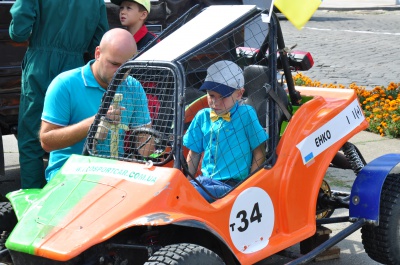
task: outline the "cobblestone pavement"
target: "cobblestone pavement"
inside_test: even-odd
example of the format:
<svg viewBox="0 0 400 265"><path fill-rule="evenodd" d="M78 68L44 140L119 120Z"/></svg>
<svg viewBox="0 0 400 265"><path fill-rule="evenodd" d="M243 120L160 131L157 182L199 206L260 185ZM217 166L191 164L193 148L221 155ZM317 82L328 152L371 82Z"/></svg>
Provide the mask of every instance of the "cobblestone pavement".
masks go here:
<svg viewBox="0 0 400 265"><path fill-rule="evenodd" d="M281 17L280 22L284 37L286 46L290 47L297 44L296 50L310 51L314 59L314 67L303 73L312 79L325 83L331 83L342 84L346 86L354 82L358 85L372 88L378 85L386 86L391 82L400 82L400 58L398 54L400 47L400 11L374 10L334 11L328 10L318 10L302 30L298 30L285 18Z"/></svg>

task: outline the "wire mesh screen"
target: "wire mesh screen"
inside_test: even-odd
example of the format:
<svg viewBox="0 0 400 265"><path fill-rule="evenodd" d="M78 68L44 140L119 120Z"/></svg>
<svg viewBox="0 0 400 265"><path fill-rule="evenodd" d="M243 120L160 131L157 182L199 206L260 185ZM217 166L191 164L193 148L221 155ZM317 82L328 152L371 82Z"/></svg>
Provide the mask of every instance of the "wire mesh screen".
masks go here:
<svg viewBox="0 0 400 265"><path fill-rule="evenodd" d="M188 172L195 178L196 185L205 185L204 196L208 199L221 197L256 170L265 165L267 158L273 151L268 150L268 134L272 126L280 126L279 117L272 117L271 114L282 116L275 106L275 102L268 97L268 91L272 86L276 90L276 85L271 85L271 76L278 73L271 73L268 63L268 59L270 51L268 43L268 24L261 21L261 15L252 19L219 37L214 41L185 57L183 61L187 75L187 86L185 93L187 108L185 114L185 125L186 131L183 142L187 149ZM222 94L226 85L244 89L235 89L233 93L226 97ZM287 105L287 96L283 88L277 88L282 91L278 93ZM231 63L241 68L242 71L236 71Z"/></svg>
<svg viewBox="0 0 400 265"><path fill-rule="evenodd" d="M270 89L277 90L281 89L282 93L278 93L287 105L287 94L276 83L276 68L270 66L270 56L276 53L276 45L271 48L268 24L263 22L260 13L235 27L229 27L213 39L186 54L169 65L155 61L149 63L133 60L119 69L104 99L89 137L89 154L102 157L143 163L150 160L156 165L164 165L174 158L186 159L182 169L185 174L191 176L192 182L207 200L211 201L224 195L267 163L268 156L275 151L270 149L271 128L280 127L279 112L268 94ZM184 91L184 105L180 104L180 91ZM185 111L183 121L181 111ZM178 80L176 71L180 71Z"/></svg>
<svg viewBox="0 0 400 265"><path fill-rule="evenodd" d="M95 122L96 126L92 126L89 138L92 134L91 144L88 151L90 155L127 161L144 162L151 160L156 164L163 164L172 156L169 141L173 133L175 77L171 70L163 67L154 67L128 64L119 69L113 80L111 85L116 87L115 93L109 90L104 98Z"/></svg>

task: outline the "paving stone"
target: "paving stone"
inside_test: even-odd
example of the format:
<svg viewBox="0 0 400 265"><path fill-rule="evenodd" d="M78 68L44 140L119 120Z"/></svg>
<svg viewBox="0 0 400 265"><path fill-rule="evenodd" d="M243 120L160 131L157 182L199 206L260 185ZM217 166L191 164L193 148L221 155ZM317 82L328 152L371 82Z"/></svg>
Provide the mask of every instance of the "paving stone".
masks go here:
<svg viewBox="0 0 400 265"><path fill-rule="evenodd" d="M400 82L400 57L398 56L400 31L398 26L400 22L400 10L356 11L334 11L318 10L302 30L297 30L290 22L283 18L280 21L286 46L298 45L295 49L309 51L314 59L314 67L303 73L312 79L326 83L335 83L347 86L353 82L360 86L372 88L378 85L386 86L391 82Z"/></svg>

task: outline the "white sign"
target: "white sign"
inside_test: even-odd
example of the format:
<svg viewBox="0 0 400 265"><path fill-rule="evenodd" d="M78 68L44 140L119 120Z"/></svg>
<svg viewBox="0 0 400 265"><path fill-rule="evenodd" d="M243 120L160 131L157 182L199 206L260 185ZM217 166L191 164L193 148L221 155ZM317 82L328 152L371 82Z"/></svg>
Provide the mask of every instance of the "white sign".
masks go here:
<svg viewBox="0 0 400 265"><path fill-rule="evenodd" d="M130 168L123 164L110 164L96 163L82 164L76 163L72 163L67 166L62 167L61 173L65 175L71 174L72 175L84 175L88 174L91 175L104 176L108 176L123 179L134 182L149 185L153 185L157 180L159 176L151 175L139 170Z"/></svg>
<svg viewBox="0 0 400 265"><path fill-rule="evenodd" d="M270 197L263 189L256 187L252 187L243 191L236 199L231 210L229 226L230 235L233 243L240 252L248 254L261 250L267 246L274 227L274 208Z"/></svg>
<svg viewBox="0 0 400 265"><path fill-rule="evenodd" d="M317 156L331 146L336 142L341 139L348 134L363 122L365 118L357 99L356 99L341 112L328 122L324 125L301 141L301 142L295 146L300 150L304 165L311 161Z"/></svg>

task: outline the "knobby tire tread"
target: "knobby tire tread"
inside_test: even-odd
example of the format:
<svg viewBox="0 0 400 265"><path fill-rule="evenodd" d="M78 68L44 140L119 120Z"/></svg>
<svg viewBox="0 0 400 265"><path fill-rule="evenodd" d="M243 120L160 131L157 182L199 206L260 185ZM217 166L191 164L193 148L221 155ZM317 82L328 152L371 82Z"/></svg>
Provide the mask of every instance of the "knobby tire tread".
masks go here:
<svg viewBox="0 0 400 265"><path fill-rule="evenodd" d="M12 206L10 202L0 202L0 234L4 231L6 231L11 232L11 231L15 226L17 222L17 219L13 210Z"/></svg>
<svg viewBox="0 0 400 265"><path fill-rule="evenodd" d="M158 251L153 254L145 264L146 265L163 265L161 264L170 265L201 265L205 264L210 265L220 265L225 264L222 260L217 254L210 250L201 246L193 244L185 243L175 244L166 246L162 248Z"/></svg>

